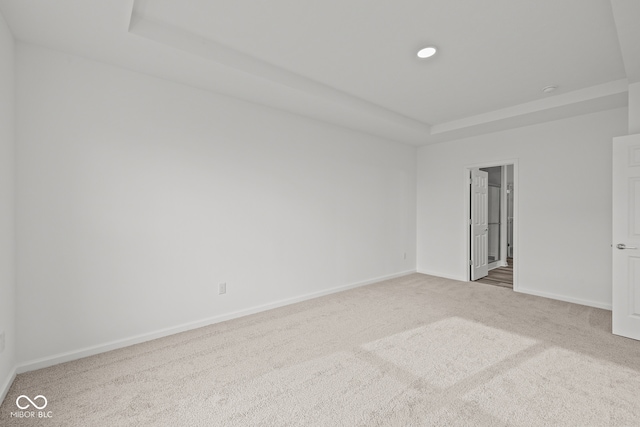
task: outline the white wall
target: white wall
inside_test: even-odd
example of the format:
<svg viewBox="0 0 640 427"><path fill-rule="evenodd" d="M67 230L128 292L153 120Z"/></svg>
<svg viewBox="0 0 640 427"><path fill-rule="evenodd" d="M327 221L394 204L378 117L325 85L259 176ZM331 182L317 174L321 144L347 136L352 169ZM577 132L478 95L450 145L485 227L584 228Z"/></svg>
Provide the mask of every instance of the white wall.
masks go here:
<svg viewBox="0 0 640 427"><path fill-rule="evenodd" d="M468 165L518 159L519 215L517 224L519 240L516 244L517 279L521 291L602 307L611 307L611 150L613 137L627 134L627 109L617 109L420 148L418 155L418 189L417 270L422 272L466 280L467 258L464 168Z"/></svg>
<svg viewBox="0 0 640 427"><path fill-rule="evenodd" d="M11 32L0 14L0 333L5 332L5 349L0 355L0 403L11 379L15 362L15 286L14 263L15 242L14 233L14 150L15 146L14 123L15 94L14 73L14 43Z"/></svg>
<svg viewBox="0 0 640 427"><path fill-rule="evenodd" d="M18 44L17 164L18 302L19 362L24 363L82 349L286 299L415 270L416 148L376 138L114 67L29 45ZM227 282L227 294L219 297L216 284Z"/></svg>

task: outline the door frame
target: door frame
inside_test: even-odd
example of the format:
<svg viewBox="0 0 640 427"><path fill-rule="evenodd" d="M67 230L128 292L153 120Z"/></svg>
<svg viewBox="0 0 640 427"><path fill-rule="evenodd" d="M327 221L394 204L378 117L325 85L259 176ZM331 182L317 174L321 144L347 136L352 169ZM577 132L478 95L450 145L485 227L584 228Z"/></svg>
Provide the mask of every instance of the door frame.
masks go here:
<svg viewBox="0 0 640 427"><path fill-rule="evenodd" d="M519 162L517 157L513 159L508 159L471 164L464 166L463 174L464 196L464 223L466 239L466 249L464 262L466 273L466 281L471 282L471 267L469 263L471 251L471 234L469 220L471 205L470 201L471 197L470 175L471 169L513 165L514 173L513 189L514 193L513 208L513 257L514 261L513 268L513 290L518 292L519 286L518 276L520 259L519 254L520 250L519 235Z"/></svg>

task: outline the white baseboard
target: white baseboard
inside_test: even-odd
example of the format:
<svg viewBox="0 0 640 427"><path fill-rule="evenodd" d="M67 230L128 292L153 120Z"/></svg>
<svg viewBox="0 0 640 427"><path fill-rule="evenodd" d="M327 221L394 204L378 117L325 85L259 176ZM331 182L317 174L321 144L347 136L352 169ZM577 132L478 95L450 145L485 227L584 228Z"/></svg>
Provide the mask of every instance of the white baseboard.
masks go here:
<svg viewBox="0 0 640 427"><path fill-rule="evenodd" d="M121 348L186 331L245 316L292 304L346 290L416 273L415 269L345 285L261 305L184 324L126 338L46 357L33 360L19 364L15 371L21 373L40 369L74 360Z"/></svg>
<svg viewBox="0 0 640 427"><path fill-rule="evenodd" d="M520 287L520 286L513 290L516 292L533 295L566 302L603 309L611 311L612 309L611 304L588 300L581 299L567 296L544 292L524 288Z"/></svg>
<svg viewBox="0 0 640 427"><path fill-rule="evenodd" d="M517 286L513 289L516 292L533 295L566 302L603 309L611 311L612 309L611 304L588 300L550 293L530 289L522 288L521 286ZM467 278L458 277L441 273L418 269L417 272L423 274L455 280L459 281L468 282Z"/></svg>
<svg viewBox="0 0 640 427"><path fill-rule="evenodd" d="M16 377L17 373L15 366L10 372L10 373L5 381L1 386L0 384L0 403L1 405L4 400L8 392Z"/></svg>
<svg viewBox="0 0 640 427"><path fill-rule="evenodd" d="M466 282L468 278L452 275L426 270L419 269L418 268L417 273L440 277L454 280Z"/></svg>

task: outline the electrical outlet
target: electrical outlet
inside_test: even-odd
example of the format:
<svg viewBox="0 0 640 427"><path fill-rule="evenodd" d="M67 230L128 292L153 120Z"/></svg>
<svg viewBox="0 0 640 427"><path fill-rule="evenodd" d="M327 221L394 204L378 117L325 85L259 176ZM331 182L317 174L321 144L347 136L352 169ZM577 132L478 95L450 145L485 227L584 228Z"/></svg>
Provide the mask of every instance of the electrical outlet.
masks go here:
<svg viewBox="0 0 640 427"><path fill-rule="evenodd" d="M220 283L219 286L219 295L226 294L226 283Z"/></svg>
<svg viewBox="0 0 640 427"><path fill-rule="evenodd" d="M4 351L5 347L5 332L3 331L1 332L0 333L0 353L2 353Z"/></svg>

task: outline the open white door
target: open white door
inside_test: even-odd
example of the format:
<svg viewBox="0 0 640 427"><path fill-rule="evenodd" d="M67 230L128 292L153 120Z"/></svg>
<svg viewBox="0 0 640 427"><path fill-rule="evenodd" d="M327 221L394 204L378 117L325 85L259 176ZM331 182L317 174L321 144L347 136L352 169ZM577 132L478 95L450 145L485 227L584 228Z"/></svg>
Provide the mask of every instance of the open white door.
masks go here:
<svg viewBox="0 0 640 427"><path fill-rule="evenodd" d="M471 218L470 222L471 232L471 281L476 280L488 275L488 173L477 169L471 169Z"/></svg>
<svg viewBox="0 0 640 427"><path fill-rule="evenodd" d="M640 134L614 138L613 145L613 243L612 247L613 255L612 293L613 333L640 341L640 159Z"/></svg>

